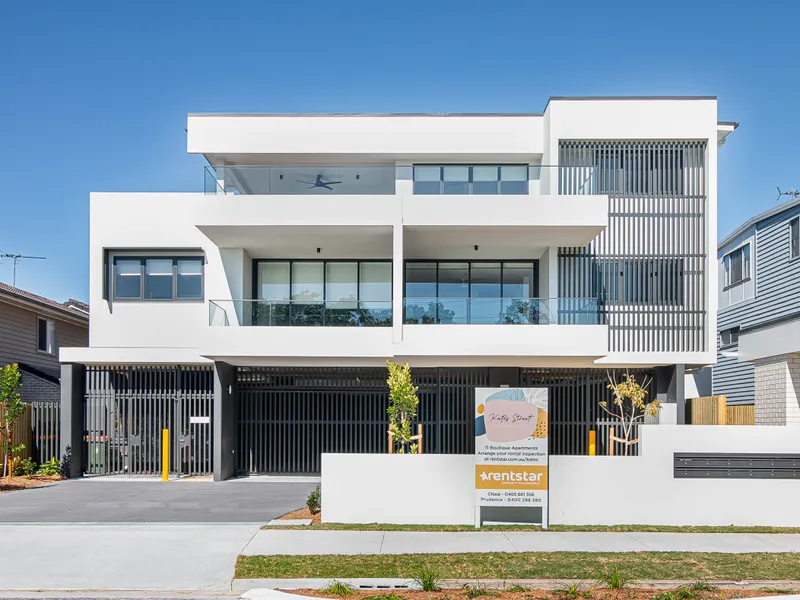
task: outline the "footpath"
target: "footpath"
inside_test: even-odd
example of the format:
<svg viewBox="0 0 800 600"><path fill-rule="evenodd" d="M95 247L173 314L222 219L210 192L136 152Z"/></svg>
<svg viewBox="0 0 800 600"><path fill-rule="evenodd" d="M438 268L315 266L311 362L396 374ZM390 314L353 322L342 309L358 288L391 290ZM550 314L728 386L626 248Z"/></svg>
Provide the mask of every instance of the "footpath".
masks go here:
<svg viewBox="0 0 800 600"><path fill-rule="evenodd" d="M800 534L731 534L528 532L372 532L313 530L260 530L261 523L121 523L15 524L0 524L0 538L7 549L0 572L0 599L8 590L179 591L231 594L231 589L242 590L262 586L241 580L233 582L235 562L239 555L271 555L453 553L558 551L615 552L652 551L749 553L754 552L785 553L800 552Z"/></svg>
<svg viewBox="0 0 800 600"><path fill-rule="evenodd" d="M787 553L800 552L800 534L690 533L546 532L449 532L290 530L271 529L259 531L242 551L243 555L390 554L437 554L497 552L707 552L738 553Z"/></svg>

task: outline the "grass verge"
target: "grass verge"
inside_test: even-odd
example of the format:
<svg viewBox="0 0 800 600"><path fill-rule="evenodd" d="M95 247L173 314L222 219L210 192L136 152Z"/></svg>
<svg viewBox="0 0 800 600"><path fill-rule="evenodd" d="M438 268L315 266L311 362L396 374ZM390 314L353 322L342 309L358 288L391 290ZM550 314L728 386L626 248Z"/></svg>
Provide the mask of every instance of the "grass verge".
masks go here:
<svg viewBox="0 0 800 600"><path fill-rule="evenodd" d="M800 533L800 527L742 526L677 526L631 525L594 526L551 525L547 531L560 532L664 532L687 533L717 533L796 534ZM284 527L262 526L263 529L332 530L355 531L402 531L447 532L475 531L474 526L442 525L414 525L322 523L310 526ZM508 526L483 526L480 531L544 531L539 525L510 525Z"/></svg>
<svg viewBox="0 0 800 600"><path fill-rule="evenodd" d="M239 556L236 565L236 578L246 579L263 578L413 578L423 567L433 569L441 579L483 578L488 579L595 579L615 565L628 579L729 580L790 580L800 578L800 553L758 553L738 554L716 553L642 552L614 553L564 552L546 553L420 554L386 555Z"/></svg>

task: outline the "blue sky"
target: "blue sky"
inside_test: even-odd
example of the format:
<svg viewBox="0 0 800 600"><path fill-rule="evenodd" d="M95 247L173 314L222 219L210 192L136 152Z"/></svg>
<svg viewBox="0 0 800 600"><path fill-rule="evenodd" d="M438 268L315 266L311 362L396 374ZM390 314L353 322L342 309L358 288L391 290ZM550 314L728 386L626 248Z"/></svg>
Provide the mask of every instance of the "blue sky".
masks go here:
<svg viewBox="0 0 800 600"><path fill-rule="evenodd" d="M59 300L88 298L88 200L90 191L202 191L204 159L185 154L185 127L187 112L239 111L262 112L490 112L539 112L551 95L716 95L719 99L719 118L742 123L719 155L720 235L726 234L751 215L775 205L776 186L800 188L800 121L797 108L800 95L800 55L797 51L796 25L800 20L800 2L674 1L471 2L287 1L203 1L69 2L5 2L0 27L0 166L0 251L47 256L47 260L21 263L17 285ZM11 262L0 264L0 281L11 282Z"/></svg>

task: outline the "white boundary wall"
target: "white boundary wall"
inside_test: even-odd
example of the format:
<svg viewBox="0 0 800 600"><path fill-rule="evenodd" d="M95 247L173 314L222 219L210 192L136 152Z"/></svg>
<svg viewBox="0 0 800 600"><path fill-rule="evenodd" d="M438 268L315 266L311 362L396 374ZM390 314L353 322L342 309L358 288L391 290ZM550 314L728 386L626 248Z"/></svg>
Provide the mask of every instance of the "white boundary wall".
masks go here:
<svg viewBox="0 0 800 600"><path fill-rule="evenodd" d="M730 479L674 479L674 452L765 453L800 453L800 427L648 425L641 428L640 457L550 456L550 523L555 524L751 525L800 526L800 480ZM403 455L324 454L322 464L323 518L324 522L419 524L473 524L474 457L470 455Z"/></svg>

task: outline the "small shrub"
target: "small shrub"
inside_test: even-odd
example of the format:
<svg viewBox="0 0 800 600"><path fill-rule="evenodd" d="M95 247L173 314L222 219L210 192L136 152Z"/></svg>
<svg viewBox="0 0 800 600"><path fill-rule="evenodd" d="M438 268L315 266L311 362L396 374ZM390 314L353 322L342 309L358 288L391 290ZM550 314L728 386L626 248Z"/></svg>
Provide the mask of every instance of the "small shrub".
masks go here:
<svg viewBox="0 0 800 600"><path fill-rule="evenodd" d="M18 457L14 459L12 471L13 476L28 476L34 474L37 469L36 463L30 458L20 459Z"/></svg>
<svg viewBox="0 0 800 600"><path fill-rule="evenodd" d="M48 461L41 464L35 474L41 475L50 476L55 476L60 475L60 463L54 456Z"/></svg>
<svg viewBox="0 0 800 600"><path fill-rule="evenodd" d="M628 578L624 576L619 566L615 565L610 569L598 577L598 582L604 585L609 589L616 591L621 590L628 586L629 582Z"/></svg>
<svg viewBox="0 0 800 600"><path fill-rule="evenodd" d="M700 594L687 586L681 586L674 591L674 597L678 600L694 600L699 598Z"/></svg>
<svg viewBox="0 0 800 600"><path fill-rule="evenodd" d="M419 586L422 591L431 592L438 591L440 587L441 578L436 570L426 565L421 567L413 578L413 581Z"/></svg>
<svg viewBox="0 0 800 600"><path fill-rule="evenodd" d="M530 590L527 588L517 583L509 587L507 591L512 592L527 592Z"/></svg>
<svg viewBox="0 0 800 600"><path fill-rule="evenodd" d="M66 479L70 478L71 474L71 463L72 455L71 446L67 445L61 461L60 468L60 474L62 478Z"/></svg>
<svg viewBox="0 0 800 600"><path fill-rule="evenodd" d="M705 581L697 581L682 587L685 587L693 591L698 592L719 592L720 588L716 586Z"/></svg>
<svg viewBox="0 0 800 600"><path fill-rule="evenodd" d="M343 597L353 594L353 589L349 585L343 582L336 580L332 580L328 585L320 590L325 593L341 597Z"/></svg>
<svg viewBox="0 0 800 600"><path fill-rule="evenodd" d="M670 591L666 591L654 596L653 595L651 600L675 600L675 595Z"/></svg>
<svg viewBox="0 0 800 600"><path fill-rule="evenodd" d="M320 511L321 505L321 489L319 485L308 495L307 501L307 506L309 510L312 514L316 514Z"/></svg>
<svg viewBox="0 0 800 600"><path fill-rule="evenodd" d="M386 593L373 595L363 598L363 600L404 600L403 596L389 592Z"/></svg>
<svg viewBox="0 0 800 600"><path fill-rule="evenodd" d="M494 596L497 594L487 589L482 585L478 585L474 586L465 585L463 589L464 589L466 597L471 600L475 598L482 597L489 597Z"/></svg>
<svg viewBox="0 0 800 600"><path fill-rule="evenodd" d="M575 600L581 596L580 587L580 583L574 583L572 584L565 584L561 587L556 590L557 594L562 597L571 600Z"/></svg>

